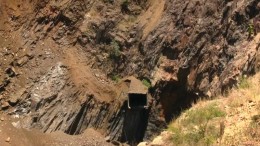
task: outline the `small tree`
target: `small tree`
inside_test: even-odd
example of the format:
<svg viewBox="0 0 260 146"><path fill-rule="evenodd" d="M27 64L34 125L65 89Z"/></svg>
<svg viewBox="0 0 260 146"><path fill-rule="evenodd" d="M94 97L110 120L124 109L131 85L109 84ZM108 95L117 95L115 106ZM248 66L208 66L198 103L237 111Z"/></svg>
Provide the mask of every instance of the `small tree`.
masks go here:
<svg viewBox="0 0 260 146"><path fill-rule="evenodd" d="M254 25L252 24L248 24L248 34L249 34L248 38L250 39L254 34Z"/></svg>
<svg viewBox="0 0 260 146"><path fill-rule="evenodd" d="M150 82L148 80L144 79L142 81L143 85L144 85L149 88L152 86Z"/></svg>
<svg viewBox="0 0 260 146"><path fill-rule="evenodd" d="M114 59L118 59L119 58L121 54L120 47L116 41L114 39L110 44L111 48L112 46L112 51L110 53L110 58Z"/></svg>
<svg viewBox="0 0 260 146"><path fill-rule="evenodd" d="M123 0L121 4L121 11L124 13L128 13L129 11L129 7L128 9L129 3L129 1L127 0Z"/></svg>

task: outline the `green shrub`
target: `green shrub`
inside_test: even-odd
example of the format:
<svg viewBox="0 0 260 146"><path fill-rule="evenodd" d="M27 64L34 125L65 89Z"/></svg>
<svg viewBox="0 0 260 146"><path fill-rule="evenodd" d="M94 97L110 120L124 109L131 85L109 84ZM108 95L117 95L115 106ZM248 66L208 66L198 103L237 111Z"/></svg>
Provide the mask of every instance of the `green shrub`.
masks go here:
<svg viewBox="0 0 260 146"><path fill-rule="evenodd" d="M114 39L110 44L110 45L112 49L112 51L110 53L110 58L116 59L120 57L121 55L120 47L116 41Z"/></svg>
<svg viewBox="0 0 260 146"><path fill-rule="evenodd" d="M122 0L121 7L121 11L125 13L127 13L129 10L128 5L129 7L129 1L127 0Z"/></svg>
<svg viewBox="0 0 260 146"><path fill-rule="evenodd" d="M144 79L142 81L143 85L144 85L149 88L152 86L150 82L148 80Z"/></svg>
<svg viewBox="0 0 260 146"><path fill-rule="evenodd" d="M123 6L123 5L127 7L128 7L129 3L129 1L127 0L122 0L121 6Z"/></svg>
<svg viewBox="0 0 260 146"><path fill-rule="evenodd" d="M218 105L212 104L210 105L209 105L205 107L199 108L195 110L191 110L186 112L187 116L186 121L185 119L184 124L188 125L189 124L199 125L199 124L207 122L212 119L217 117L221 117L225 116L225 113L218 107L216 106Z"/></svg>
<svg viewBox="0 0 260 146"><path fill-rule="evenodd" d="M110 78L114 81L117 82L119 82L121 78L120 77L119 75L114 75Z"/></svg>
<svg viewBox="0 0 260 146"><path fill-rule="evenodd" d="M248 24L248 30L249 36L253 35L254 33L254 25L252 24Z"/></svg>
<svg viewBox="0 0 260 146"><path fill-rule="evenodd" d="M181 128L173 127L169 127L169 129L172 133L173 131L172 141L177 145L182 144L184 140L185 135L184 134L183 132L182 134Z"/></svg>

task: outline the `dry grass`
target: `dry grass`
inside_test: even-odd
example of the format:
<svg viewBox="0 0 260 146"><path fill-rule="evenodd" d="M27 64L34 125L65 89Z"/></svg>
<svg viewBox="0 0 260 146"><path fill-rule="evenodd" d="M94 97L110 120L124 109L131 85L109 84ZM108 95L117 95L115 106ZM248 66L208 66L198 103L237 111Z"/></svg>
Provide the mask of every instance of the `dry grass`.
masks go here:
<svg viewBox="0 0 260 146"><path fill-rule="evenodd" d="M241 78L237 88L230 91L227 97L220 96L213 100L209 101L202 100L195 104L191 109L186 111L176 120L171 123L168 130L172 133L172 143L175 145L232 145L260 145L260 72L252 77L246 78Z"/></svg>
<svg viewBox="0 0 260 146"><path fill-rule="evenodd" d="M225 115L225 112L215 103L211 103L199 107L193 108L187 111L183 114L181 118L180 118L174 122L169 126L169 130L174 133L172 136L172 142L177 145L210 145L214 143L220 138L222 134L220 128L221 128L220 124L222 117L226 116Z"/></svg>
<svg viewBox="0 0 260 146"><path fill-rule="evenodd" d="M237 89L231 90L229 95L226 101L226 109L227 113L229 113L226 117L226 123L227 127L224 134L223 144L228 145L260 145L260 135L258 131L260 131L260 125L255 123L254 117L257 117L260 113L259 106L260 108L260 72L254 76L249 78L241 78L240 82Z"/></svg>

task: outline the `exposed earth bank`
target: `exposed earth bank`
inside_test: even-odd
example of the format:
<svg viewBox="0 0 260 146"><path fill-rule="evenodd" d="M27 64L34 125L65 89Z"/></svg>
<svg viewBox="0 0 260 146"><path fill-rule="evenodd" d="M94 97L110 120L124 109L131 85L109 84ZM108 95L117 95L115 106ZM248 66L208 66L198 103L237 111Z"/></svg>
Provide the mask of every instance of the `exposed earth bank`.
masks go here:
<svg viewBox="0 0 260 146"><path fill-rule="evenodd" d="M242 75L253 74L259 71L260 65L259 52L260 32L260 5L259 0L249 0L225 1L207 0L201 1L193 0L189 1L177 0L146 0L142 1L136 0L125 1L117 0L86 0L82 1L60 0L56 1L48 0L14 0L8 1L0 0L0 67L0 96L1 114L17 117L22 128L39 131L39 136L61 144L67 143L58 139L66 139L83 143L71 145L87 145L91 138L96 139L92 142L103 145L104 140L115 144L120 142L134 145L143 140L149 140L160 133L173 118L179 115L182 110L189 107L200 97L213 97L220 94L225 94L228 89L236 85ZM129 112L127 105L127 94L128 90L127 79L131 76L152 85L149 91L149 108L143 112ZM141 126L141 131L125 136L126 120L130 117L135 117L137 121L130 122L135 128ZM29 134L22 135L28 142L23 145L35 145L30 132L24 132ZM4 137L13 138L7 131ZM24 134L23 129L16 133ZM40 132L51 133L46 135ZM5 134L6 127L2 130ZM9 123L5 120L10 126L12 119Z"/></svg>

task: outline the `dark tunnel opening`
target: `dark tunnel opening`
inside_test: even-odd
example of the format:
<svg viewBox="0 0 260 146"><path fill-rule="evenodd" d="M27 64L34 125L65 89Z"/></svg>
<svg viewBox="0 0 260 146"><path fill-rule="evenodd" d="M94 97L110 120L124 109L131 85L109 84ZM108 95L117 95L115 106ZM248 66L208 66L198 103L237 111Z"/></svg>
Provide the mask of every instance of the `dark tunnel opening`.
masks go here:
<svg viewBox="0 0 260 146"><path fill-rule="evenodd" d="M129 107L133 108L138 107L142 107L147 106L147 95L145 94L129 94L128 97L129 95L128 101L129 99L128 103L129 101Z"/></svg>
<svg viewBox="0 0 260 146"><path fill-rule="evenodd" d="M185 87L181 86L178 82L174 81L170 81L164 82L164 81L157 84L159 85L156 85L160 92L154 93L154 97L156 98L158 103L156 104L159 104L161 109L158 109L163 113L161 113L164 117L166 123L168 123L179 116L183 110L185 110L191 107L193 103L197 103L196 102L199 98L199 96L193 92L192 91L188 91Z"/></svg>

